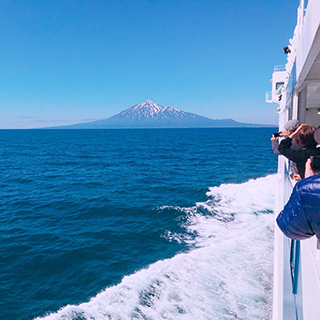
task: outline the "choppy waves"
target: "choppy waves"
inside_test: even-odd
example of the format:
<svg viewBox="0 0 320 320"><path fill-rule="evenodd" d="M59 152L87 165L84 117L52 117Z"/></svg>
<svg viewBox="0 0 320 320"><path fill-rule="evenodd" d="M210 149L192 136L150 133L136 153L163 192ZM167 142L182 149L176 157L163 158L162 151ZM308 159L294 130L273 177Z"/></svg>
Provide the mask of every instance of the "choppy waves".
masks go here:
<svg viewBox="0 0 320 320"><path fill-rule="evenodd" d="M57 312L38 319L56 320L97 319L216 319L271 319L273 232L273 217L275 174L249 181L242 184L226 184L208 189L208 201L198 203L192 207L157 207L157 214L161 215L166 211L175 211L185 232L167 232L163 235L170 241L185 242L190 247L188 252L177 254L172 258L157 262L123 279L118 285L107 288L87 302L77 305L69 305L62 308Z"/></svg>

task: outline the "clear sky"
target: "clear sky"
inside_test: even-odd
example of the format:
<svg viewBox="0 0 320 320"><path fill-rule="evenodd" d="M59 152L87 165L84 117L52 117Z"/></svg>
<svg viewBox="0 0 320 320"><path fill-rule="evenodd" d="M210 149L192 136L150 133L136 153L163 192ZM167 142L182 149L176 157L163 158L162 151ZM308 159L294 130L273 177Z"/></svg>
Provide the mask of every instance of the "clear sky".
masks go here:
<svg viewBox="0 0 320 320"><path fill-rule="evenodd" d="M265 103L265 92L271 90L270 79L275 65L282 65L287 62L283 50L292 36L296 21L296 14L299 0L141 0L0 0L0 128L31 128L70 124L107 118L128 108L149 99L163 106L169 106L215 119L231 118L237 121L266 124L277 124L276 104Z"/></svg>

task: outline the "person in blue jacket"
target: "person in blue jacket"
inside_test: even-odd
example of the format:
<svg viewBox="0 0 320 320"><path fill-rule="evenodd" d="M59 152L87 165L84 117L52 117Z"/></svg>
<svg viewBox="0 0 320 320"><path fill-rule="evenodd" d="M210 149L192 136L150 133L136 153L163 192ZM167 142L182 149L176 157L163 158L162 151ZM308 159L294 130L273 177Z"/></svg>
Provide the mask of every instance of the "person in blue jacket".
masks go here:
<svg viewBox="0 0 320 320"><path fill-rule="evenodd" d="M301 240L309 238L316 234L318 241L320 241L320 156L314 156L307 160L306 165L305 176L306 178L297 182L294 188L289 200L282 211L281 211L276 220L279 227L284 234L288 237L295 240Z"/></svg>

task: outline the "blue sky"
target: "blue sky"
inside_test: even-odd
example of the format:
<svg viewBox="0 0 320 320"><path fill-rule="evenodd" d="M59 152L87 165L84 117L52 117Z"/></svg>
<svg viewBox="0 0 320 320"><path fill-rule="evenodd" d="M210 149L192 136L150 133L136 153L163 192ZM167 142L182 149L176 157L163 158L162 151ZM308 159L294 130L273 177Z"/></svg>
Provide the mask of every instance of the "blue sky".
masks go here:
<svg viewBox="0 0 320 320"><path fill-rule="evenodd" d="M169 106L215 119L231 118L243 122L277 124L276 105L265 103L265 92L271 89L270 79L275 65L286 64L286 59L283 50L292 36L295 25L298 0L220 0L54 0L11 0L0 0L0 128L33 128L76 123L107 118L125 109L149 99L163 106Z"/></svg>

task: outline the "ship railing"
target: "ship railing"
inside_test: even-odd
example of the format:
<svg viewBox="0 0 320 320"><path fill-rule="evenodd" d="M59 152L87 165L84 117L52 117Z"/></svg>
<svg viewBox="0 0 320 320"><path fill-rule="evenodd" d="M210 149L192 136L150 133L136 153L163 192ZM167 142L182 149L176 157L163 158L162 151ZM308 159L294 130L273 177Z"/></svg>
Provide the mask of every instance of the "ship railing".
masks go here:
<svg viewBox="0 0 320 320"><path fill-rule="evenodd" d="M279 103L279 102L281 99L281 88L275 91L270 91L266 92L265 101L268 103Z"/></svg>
<svg viewBox="0 0 320 320"><path fill-rule="evenodd" d="M272 103L273 102L272 95L272 91L268 91L267 93L266 91L265 101L268 103Z"/></svg>
<svg viewBox="0 0 320 320"><path fill-rule="evenodd" d="M298 292L299 275L300 267L300 241L298 240L291 240L290 251L290 267L291 275L292 289L292 293L296 295ZM285 198L288 199L293 188L296 182L295 180L291 178L291 176L298 173L293 162L291 161L286 161L285 168L285 174L287 181L287 185Z"/></svg>
<svg viewBox="0 0 320 320"><path fill-rule="evenodd" d="M274 72L281 72L286 71L286 66L284 65L278 65L274 67Z"/></svg>

